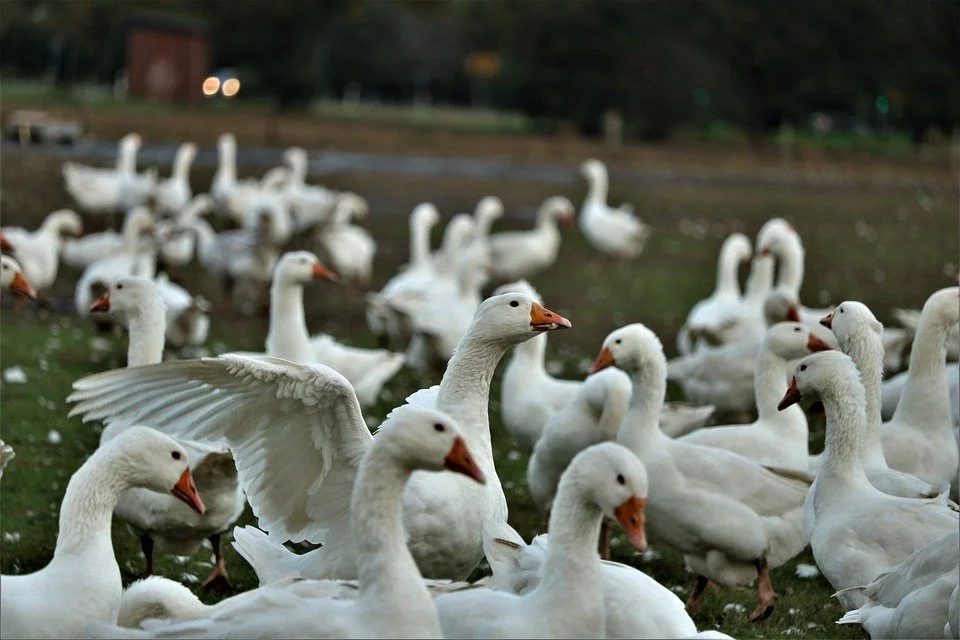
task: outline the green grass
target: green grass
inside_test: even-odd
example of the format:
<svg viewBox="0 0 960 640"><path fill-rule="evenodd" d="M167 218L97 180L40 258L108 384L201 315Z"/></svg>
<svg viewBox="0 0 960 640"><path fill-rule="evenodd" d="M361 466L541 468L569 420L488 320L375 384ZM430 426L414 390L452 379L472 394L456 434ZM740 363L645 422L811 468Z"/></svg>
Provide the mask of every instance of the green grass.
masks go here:
<svg viewBox="0 0 960 640"><path fill-rule="evenodd" d="M789 218L799 229L807 249L807 273L803 295L810 306L853 298L863 300L885 321L894 306L918 307L932 290L949 285L958 257L956 194L946 190L922 193L911 190L861 188L857 190L662 184L641 186L614 183L611 201L629 200L655 230L647 251L634 263L611 264L590 251L579 232L565 233L559 260L552 270L532 279L548 306L572 320L574 329L550 336L548 359L567 377L583 377L583 362L593 358L605 334L623 323L642 321L658 332L672 354L676 330L692 303L710 293L719 244L729 232L740 229L753 237L763 221L774 214ZM67 480L98 444L96 426L66 419L65 399L73 379L124 364L125 344L116 337L105 352L91 349L92 328L75 317L17 314L5 307L0 320L0 367L21 366L29 379L26 385L3 384L0 400L1 437L16 448L17 458L8 466L0 492L0 568L5 574L37 570L48 562L56 541L57 511ZM556 189L551 185L496 181L339 174L325 180L334 188L355 190L369 197L373 208L370 227L380 243L374 282L381 285L407 257L406 214L421 200L435 201L445 215L469 209L483 195L500 194L511 212L522 206L525 213ZM708 590L703 611L694 618L701 629L717 628L737 638L782 636L856 638L865 636L857 626L834 626L842 612L824 578L803 581L795 576L796 562L813 563L809 551L771 574L781 600L771 619L757 626L745 622L746 613L725 608L732 603L751 611L756 601L752 590ZM5 224L35 226L46 212L67 204L54 159L25 156L14 161L6 157L0 181ZM306 296L308 324L354 344L373 346L363 319L363 292L351 287L323 283L310 286ZM526 461L506 436L499 418L499 377L490 397L490 418L497 465L509 503L511 524L527 538L543 530L543 520L530 501L524 481ZM679 556L657 540L650 541L662 557L646 563L618 538L614 557L643 569L684 598L692 582ZM243 319L215 317L210 350L261 349L266 332L266 318ZM143 563L136 539L122 524L115 524L114 543L125 583L136 578ZM369 414L379 419L413 390L436 382L406 369L389 384L387 396ZM158 555L157 572L177 580L189 574L202 580L209 571L209 550L184 561ZM253 573L228 545L227 563L237 589L256 586ZM219 301L214 283L194 268L175 274L191 288ZM77 274L64 270L52 293L71 296ZM210 173L197 170L194 177L197 191L209 183ZM564 193L579 203L584 191L579 186ZM58 445L47 442L51 429L62 435ZM527 225L508 219L496 229ZM814 433L812 449L820 448L823 434ZM703 237L692 237L690 228L703 230ZM248 513L239 524L253 522Z"/></svg>

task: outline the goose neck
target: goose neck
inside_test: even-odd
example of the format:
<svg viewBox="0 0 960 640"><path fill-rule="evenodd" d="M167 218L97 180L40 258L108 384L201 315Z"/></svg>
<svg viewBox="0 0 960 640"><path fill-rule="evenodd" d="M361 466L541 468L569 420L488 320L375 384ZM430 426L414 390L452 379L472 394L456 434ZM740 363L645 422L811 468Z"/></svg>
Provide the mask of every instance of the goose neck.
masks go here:
<svg viewBox="0 0 960 640"><path fill-rule="evenodd" d="M738 270L740 262L740 258L735 251L736 247L730 246L725 246L720 256L718 265L715 289L715 293L720 294L730 294L739 297L741 293L738 275Z"/></svg>
<svg viewBox="0 0 960 640"><path fill-rule="evenodd" d="M589 183L587 195L588 200L595 203L605 204L607 199L608 191L608 179L605 172L596 172L591 174L588 180Z"/></svg>
<svg viewBox="0 0 960 640"><path fill-rule="evenodd" d="M551 511L549 525L550 539L545 560L540 575L540 583L536 590L536 597L554 602L576 598L578 593L599 593L602 589L602 571L597 545L603 515L600 509L586 494L586 484L573 470L562 477Z"/></svg>
<svg viewBox="0 0 960 640"><path fill-rule="evenodd" d="M865 393L866 421L861 456L863 463L872 463L884 460L880 435L881 417L881 402L884 350L881 337L869 329L864 329L848 337L841 346L859 370Z"/></svg>
<svg viewBox="0 0 960 640"><path fill-rule="evenodd" d="M634 451L640 451L648 441L665 437L659 428L659 413L666 394L666 362L661 357L659 361L648 363L633 373L632 377L633 385L627 411L617 437L618 442Z"/></svg>
<svg viewBox="0 0 960 640"><path fill-rule="evenodd" d="M411 263L413 267L418 268L426 267L431 261L430 254L430 233L431 229L424 219L415 217L410 221L411 241L410 245Z"/></svg>
<svg viewBox="0 0 960 640"><path fill-rule="evenodd" d="M468 332L456 347L439 386L437 408L455 419L459 420L471 450L476 446L480 449L474 453L479 456L483 450L489 455L491 451L491 443L487 407L491 383L497 365L510 344L481 340Z"/></svg>
<svg viewBox="0 0 960 640"><path fill-rule="evenodd" d="M951 425L949 390L945 371L946 343L952 326L939 322L929 313L922 313L918 324L909 359L908 378L893 417L894 421L916 417L922 422L931 425L940 424Z"/></svg>
<svg viewBox="0 0 960 640"><path fill-rule="evenodd" d="M186 151L181 151L176 156L172 173L172 177L179 182L187 182L189 173L193 160L192 155Z"/></svg>
<svg viewBox="0 0 960 640"><path fill-rule="evenodd" d="M135 310L127 316L127 324L129 331L129 339L127 361L127 367L144 366L161 362L165 343L166 320L165 316L166 311L162 301L156 300L154 304Z"/></svg>
<svg viewBox="0 0 960 640"><path fill-rule="evenodd" d="M112 464L108 454L110 448L97 450L69 481L60 509L59 530L54 555L54 561L67 554L78 555L92 546L106 545L105 549L112 557L111 527L113 511L122 492L130 486Z"/></svg>
<svg viewBox="0 0 960 640"><path fill-rule="evenodd" d="M798 296L798 298L804 275L804 252L798 237L792 235L781 244L777 255L781 261L779 277L777 282L778 286L786 286Z"/></svg>
<svg viewBox="0 0 960 640"><path fill-rule="evenodd" d="M792 406L781 412L776 407L787 390L788 363L765 347L762 347L757 357L755 380L755 396L758 412L758 419L764 421L774 420L797 416L803 419L802 409L798 406Z"/></svg>
<svg viewBox="0 0 960 640"><path fill-rule="evenodd" d="M820 396L826 416L826 432L823 464L833 475L851 478L865 476L861 464L863 442L866 430L865 397L863 386L858 379L836 378L832 389L821 390Z"/></svg>
<svg viewBox="0 0 960 640"><path fill-rule="evenodd" d="M271 295L269 327L266 345L269 355L298 362L312 360L303 304L303 288L301 284L275 280L271 287Z"/></svg>
<svg viewBox="0 0 960 640"><path fill-rule="evenodd" d="M751 269L745 287L745 298L754 303L758 304L762 304L773 288L774 264L774 259L771 255L755 257L751 264Z"/></svg>

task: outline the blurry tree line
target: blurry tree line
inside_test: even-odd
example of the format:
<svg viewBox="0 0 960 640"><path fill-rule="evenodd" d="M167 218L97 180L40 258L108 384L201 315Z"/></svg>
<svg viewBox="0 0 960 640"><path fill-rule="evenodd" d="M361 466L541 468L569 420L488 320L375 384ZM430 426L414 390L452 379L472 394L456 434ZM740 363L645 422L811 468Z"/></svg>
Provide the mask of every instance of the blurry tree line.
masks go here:
<svg viewBox="0 0 960 640"><path fill-rule="evenodd" d="M570 122L582 133L597 133L607 110L620 111L631 135L652 139L668 138L679 126L704 126L720 120L743 128L758 137L785 124L801 125L812 112L826 111L909 130L917 141L933 126L948 132L960 123L960 0L394 0L181 0L174 2L119 0L5 0L0 6L0 65L6 75L46 76L58 82L111 82L123 67L126 31L130 18L144 14L178 15L205 24L215 51L214 67L235 67L244 81L244 94L274 97L281 108L296 107L315 97L353 95L392 103L419 100L458 105L476 104L522 111L546 130Z"/></svg>

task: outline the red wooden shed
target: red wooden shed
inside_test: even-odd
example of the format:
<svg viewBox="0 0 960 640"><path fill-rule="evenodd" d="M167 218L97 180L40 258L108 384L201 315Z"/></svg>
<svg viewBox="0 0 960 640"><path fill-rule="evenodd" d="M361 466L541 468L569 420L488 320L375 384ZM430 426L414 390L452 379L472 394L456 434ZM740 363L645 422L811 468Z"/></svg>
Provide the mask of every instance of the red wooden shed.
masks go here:
<svg viewBox="0 0 960 640"><path fill-rule="evenodd" d="M134 97L149 98L181 103L200 103L203 99L202 84L210 69L210 45L204 24L195 20L171 16L142 15L131 19L127 33L126 54L129 94Z"/></svg>

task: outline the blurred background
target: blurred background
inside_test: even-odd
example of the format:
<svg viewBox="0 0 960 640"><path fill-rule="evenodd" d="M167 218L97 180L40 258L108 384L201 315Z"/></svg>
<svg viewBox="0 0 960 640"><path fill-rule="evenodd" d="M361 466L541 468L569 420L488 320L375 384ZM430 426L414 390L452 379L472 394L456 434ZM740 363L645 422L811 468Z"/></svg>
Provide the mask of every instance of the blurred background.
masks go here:
<svg viewBox="0 0 960 640"><path fill-rule="evenodd" d="M0 48L4 110L27 103L103 105L136 100L230 110L252 106L324 117L423 122L462 130L609 136L612 141L700 141L726 144L777 145L788 150L819 148L894 153L926 145L944 147L960 118L960 3L954 1L866 0L628 2L559 0L551 2L300 0L266 2L218 0L155 2L76 0L70 2L17 0L3 3Z"/></svg>

